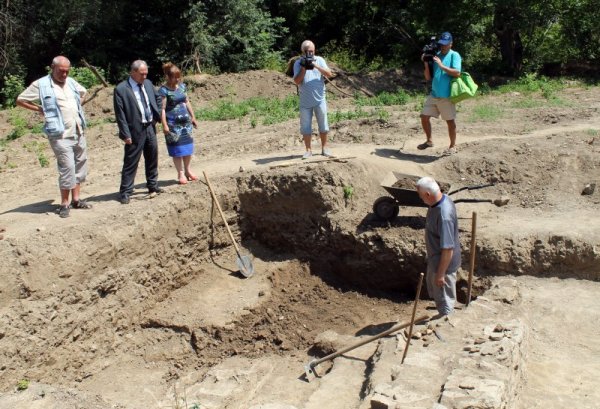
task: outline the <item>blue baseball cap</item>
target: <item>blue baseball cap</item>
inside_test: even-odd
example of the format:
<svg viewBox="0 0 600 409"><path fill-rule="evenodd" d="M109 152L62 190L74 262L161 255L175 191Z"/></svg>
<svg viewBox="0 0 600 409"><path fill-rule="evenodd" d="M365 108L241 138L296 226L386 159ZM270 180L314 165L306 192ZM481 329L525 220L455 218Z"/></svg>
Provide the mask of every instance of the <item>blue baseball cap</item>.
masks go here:
<svg viewBox="0 0 600 409"><path fill-rule="evenodd" d="M443 45L447 45L451 43L452 43L452 36L450 32L445 32L443 33L442 33L439 40L438 39L438 44Z"/></svg>

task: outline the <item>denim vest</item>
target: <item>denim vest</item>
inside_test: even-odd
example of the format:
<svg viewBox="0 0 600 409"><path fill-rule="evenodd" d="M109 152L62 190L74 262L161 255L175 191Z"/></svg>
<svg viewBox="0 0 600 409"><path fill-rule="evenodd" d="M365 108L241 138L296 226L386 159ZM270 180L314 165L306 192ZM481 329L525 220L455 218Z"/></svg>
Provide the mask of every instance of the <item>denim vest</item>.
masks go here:
<svg viewBox="0 0 600 409"><path fill-rule="evenodd" d="M48 137L59 138L63 135L65 128L62 114L58 106L55 94L53 88L52 80L50 74L46 77L41 78L38 82L40 100L43 110L45 121L43 131ZM75 81L67 77L66 82L73 92L77 104L78 112L81 122L82 128L86 129L86 124L81 102L80 95L75 85Z"/></svg>

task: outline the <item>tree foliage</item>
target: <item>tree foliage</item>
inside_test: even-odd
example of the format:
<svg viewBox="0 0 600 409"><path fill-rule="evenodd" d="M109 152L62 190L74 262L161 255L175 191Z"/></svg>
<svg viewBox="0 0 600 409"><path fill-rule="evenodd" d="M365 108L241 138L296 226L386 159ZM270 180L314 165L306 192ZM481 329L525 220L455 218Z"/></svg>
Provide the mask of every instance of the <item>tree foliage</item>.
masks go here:
<svg viewBox="0 0 600 409"><path fill-rule="evenodd" d="M191 58L196 66L202 65L210 67L214 71L242 71L252 69L262 68L269 59L279 58L273 47L277 39L288 31L282 24L285 19L278 17L271 17L269 13L261 8L261 0L209 0L194 4L191 8L189 15L190 23L190 38L192 49Z"/></svg>
<svg viewBox="0 0 600 409"><path fill-rule="evenodd" d="M600 9L594 0L448 0L442 4L436 0L131 0L5 0L0 6L0 78L20 77L28 82L44 74L53 56L65 54L76 66L82 57L104 71L113 83L125 77L131 60L144 59L150 64L150 77L156 80L162 76L160 65L168 60L194 71L226 72L262 68L298 53L300 44L305 39L313 39L319 51L344 63L354 69L404 66L418 63L422 47L431 35L450 30L455 38L454 46L464 57L465 66L472 72L517 76L538 70L545 65L572 62L586 63L599 60L600 32L595 26L600 19Z"/></svg>

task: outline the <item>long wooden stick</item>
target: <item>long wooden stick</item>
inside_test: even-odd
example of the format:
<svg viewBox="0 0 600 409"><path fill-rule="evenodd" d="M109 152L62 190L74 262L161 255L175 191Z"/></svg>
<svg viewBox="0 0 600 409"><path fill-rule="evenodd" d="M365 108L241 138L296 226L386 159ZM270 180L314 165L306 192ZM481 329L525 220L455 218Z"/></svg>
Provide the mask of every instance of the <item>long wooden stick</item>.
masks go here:
<svg viewBox="0 0 600 409"><path fill-rule="evenodd" d="M240 250L234 237L231 231L227 221L212 187L208 177L204 170L203 173L213 200L226 227L227 231L234 246L236 252L239 258L241 258Z"/></svg>
<svg viewBox="0 0 600 409"><path fill-rule="evenodd" d="M102 83L104 87L109 87L109 85L105 79L100 74L95 67L91 65L84 59L81 59L82 63L93 72L93 73Z"/></svg>
<svg viewBox="0 0 600 409"><path fill-rule="evenodd" d="M475 263L476 243L476 235L477 213L473 211L472 216L472 229L471 236L470 259L470 264L468 280L468 288L467 295L466 306L468 306L471 300L472 283L473 279Z"/></svg>
<svg viewBox="0 0 600 409"><path fill-rule="evenodd" d="M411 319L411 324L410 324L408 336L404 350L402 359L400 364L403 364L407 354L410 343L411 338L415 319L415 316L420 295L424 274L420 273L419 283L418 284L417 291L414 302L412 314Z"/></svg>
<svg viewBox="0 0 600 409"><path fill-rule="evenodd" d="M307 374L313 370L315 366L319 365L319 364L332 359L354 349L378 339L388 335L401 329L403 329L409 326L411 322L403 322L405 323L398 324L387 330L381 333L368 338L355 344L342 349L338 351L316 360L311 361L309 364L305 365L305 370ZM423 321L431 317L428 315L422 315L415 320L418 322Z"/></svg>

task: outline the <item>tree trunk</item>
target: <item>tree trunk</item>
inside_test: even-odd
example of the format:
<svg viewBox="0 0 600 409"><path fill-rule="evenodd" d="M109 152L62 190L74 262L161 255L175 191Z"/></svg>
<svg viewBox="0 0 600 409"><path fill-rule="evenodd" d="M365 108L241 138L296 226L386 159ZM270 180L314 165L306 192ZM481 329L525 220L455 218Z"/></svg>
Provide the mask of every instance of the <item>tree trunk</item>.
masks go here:
<svg viewBox="0 0 600 409"><path fill-rule="evenodd" d="M511 21L514 21L517 17L512 15L515 11L514 9L507 9L499 8L495 10L494 21L494 27L495 33L499 42L503 68L509 74L514 75L521 72L523 60L523 47L519 31L511 25Z"/></svg>

